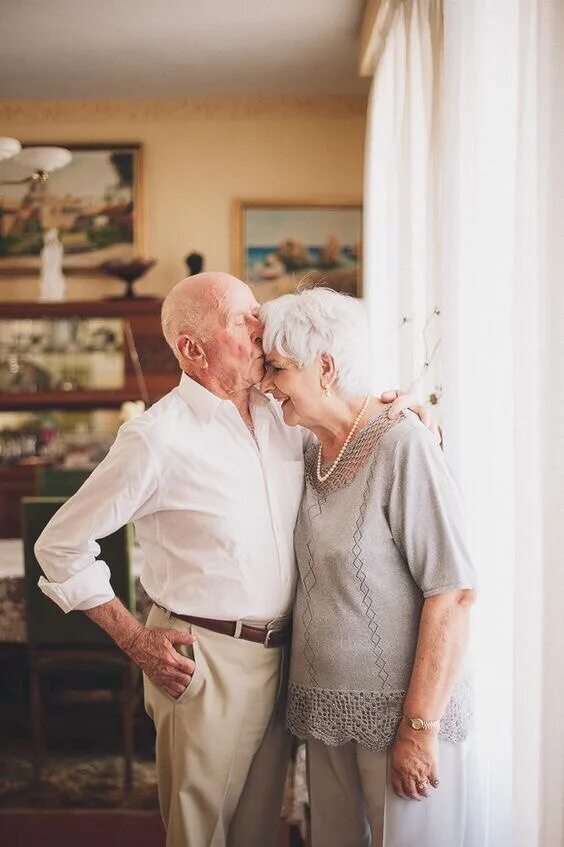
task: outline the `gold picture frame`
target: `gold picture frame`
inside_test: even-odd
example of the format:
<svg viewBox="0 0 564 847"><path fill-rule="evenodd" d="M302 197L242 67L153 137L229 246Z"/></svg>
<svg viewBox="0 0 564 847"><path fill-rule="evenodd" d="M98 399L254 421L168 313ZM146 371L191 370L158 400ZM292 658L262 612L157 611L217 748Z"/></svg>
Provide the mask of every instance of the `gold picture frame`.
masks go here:
<svg viewBox="0 0 564 847"><path fill-rule="evenodd" d="M312 281L358 297L362 296L361 246L362 242L362 203L357 200L283 200L236 200L233 205L232 267L234 274L247 282L253 290L259 302L293 291L305 276Z"/></svg>
<svg viewBox="0 0 564 847"><path fill-rule="evenodd" d="M69 275L98 275L100 263L110 260L129 260L135 256L146 256L146 223L144 189L143 148L140 142L68 143L50 141L48 146L62 146L70 150L74 157L69 165L53 173L44 185L28 183L17 185L0 186L0 275L37 275L40 269L40 252L45 230L56 226L64 249L63 271ZM0 164L0 181L22 177L22 167L8 159ZM45 142L28 142L25 146L43 146Z"/></svg>

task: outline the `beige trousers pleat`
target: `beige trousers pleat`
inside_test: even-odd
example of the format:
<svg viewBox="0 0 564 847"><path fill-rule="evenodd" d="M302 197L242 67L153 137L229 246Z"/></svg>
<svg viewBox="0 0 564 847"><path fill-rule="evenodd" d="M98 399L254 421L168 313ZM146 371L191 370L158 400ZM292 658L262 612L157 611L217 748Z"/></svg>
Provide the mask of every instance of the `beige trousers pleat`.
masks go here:
<svg viewBox="0 0 564 847"><path fill-rule="evenodd" d="M329 747L316 740L309 740L307 745L308 763L308 783L310 791L312 847L479 847L480 842L470 834L476 827L469 818L466 758L466 745L439 741L440 787L427 799L420 801L400 799L394 792L390 783L387 752L372 752L352 742L339 747Z"/></svg>
<svg viewBox="0 0 564 847"><path fill-rule="evenodd" d="M191 683L179 699L173 700L144 677L145 706L156 727L156 756L160 807L167 834L166 847L268 847L276 844L280 811L291 738L285 729L281 679L282 651L216 633L184 622L154 606L147 621L149 627L170 627L193 632L196 638L193 648L183 648L183 652L195 659L196 667Z"/></svg>

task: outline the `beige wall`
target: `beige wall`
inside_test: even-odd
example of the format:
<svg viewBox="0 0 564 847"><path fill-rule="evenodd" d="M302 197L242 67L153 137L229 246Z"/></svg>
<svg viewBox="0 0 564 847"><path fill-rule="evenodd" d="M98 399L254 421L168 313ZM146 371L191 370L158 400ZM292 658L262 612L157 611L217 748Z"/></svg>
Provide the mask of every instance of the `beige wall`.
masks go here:
<svg viewBox="0 0 564 847"><path fill-rule="evenodd" d="M143 142L147 245L147 254L158 259L158 264L139 285L139 293L165 294L184 274L183 257L193 248L204 254L207 269L231 269L232 202L236 199L303 199L360 200L362 193L363 150L366 104L363 98L327 98L313 101L290 99L264 101L210 102L173 102L133 101L46 103L0 102L0 135L16 136L23 142L42 141L72 142L133 141ZM119 283L105 279L69 278L68 299L94 298L122 291ZM38 285L36 278L7 279L0 277L0 299L35 299Z"/></svg>

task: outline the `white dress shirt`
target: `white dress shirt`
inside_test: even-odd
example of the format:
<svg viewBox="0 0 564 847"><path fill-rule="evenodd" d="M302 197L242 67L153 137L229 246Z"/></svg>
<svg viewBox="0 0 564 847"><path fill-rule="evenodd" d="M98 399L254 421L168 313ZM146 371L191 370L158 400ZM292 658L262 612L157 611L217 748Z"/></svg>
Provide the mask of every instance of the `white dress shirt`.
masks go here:
<svg viewBox="0 0 564 847"><path fill-rule="evenodd" d="M145 560L141 577L142 586L154 601L172 612L225 620L268 621L289 612L294 595L296 576L293 534L303 486L302 430L285 426L278 403L252 389L251 410L256 440L252 436L233 403L212 394L184 374L179 385L138 418L122 426L111 449L77 493L60 508L38 539L34 552L46 576L39 580L40 589L65 611L88 609L113 599L109 567L97 557L101 549L96 542L132 520Z"/></svg>

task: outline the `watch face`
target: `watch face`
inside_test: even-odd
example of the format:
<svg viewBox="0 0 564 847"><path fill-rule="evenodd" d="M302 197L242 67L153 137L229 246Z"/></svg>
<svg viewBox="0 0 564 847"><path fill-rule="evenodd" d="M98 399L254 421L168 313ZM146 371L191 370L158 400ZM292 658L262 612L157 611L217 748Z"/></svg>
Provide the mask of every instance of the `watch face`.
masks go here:
<svg viewBox="0 0 564 847"><path fill-rule="evenodd" d="M411 721L413 729L418 730L424 729L423 728L423 722L420 718L416 718Z"/></svg>

